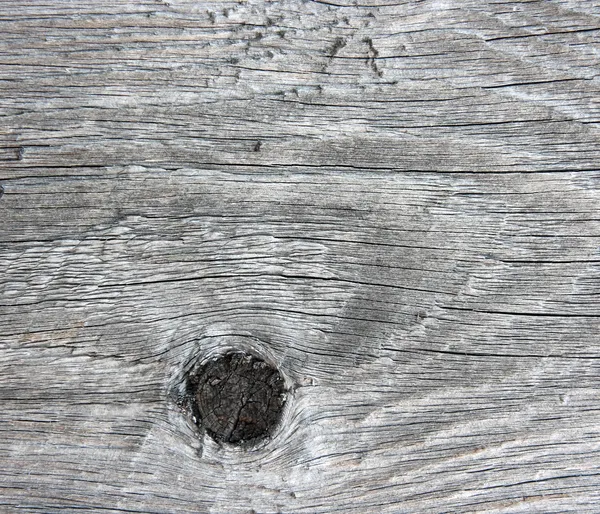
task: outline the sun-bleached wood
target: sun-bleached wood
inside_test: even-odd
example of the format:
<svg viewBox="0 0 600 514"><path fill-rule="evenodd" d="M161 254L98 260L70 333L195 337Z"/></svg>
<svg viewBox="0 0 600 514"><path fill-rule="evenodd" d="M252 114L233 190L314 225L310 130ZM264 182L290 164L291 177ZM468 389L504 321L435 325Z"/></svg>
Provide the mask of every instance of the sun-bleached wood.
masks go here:
<svg viewBox="0 0 600 514"><path fill-rule="evenodd" d="M501 1L451 0L213 1L1 0L0 5L0 316L0 508L2 512L276 513L599 512L600 503L600 3L595 0ZM279 429L272 439L254 448L232 448L198 436L193 421L177 400L186 374L196 361L228 348L252 350L278 366L291 390Z"/></svg>

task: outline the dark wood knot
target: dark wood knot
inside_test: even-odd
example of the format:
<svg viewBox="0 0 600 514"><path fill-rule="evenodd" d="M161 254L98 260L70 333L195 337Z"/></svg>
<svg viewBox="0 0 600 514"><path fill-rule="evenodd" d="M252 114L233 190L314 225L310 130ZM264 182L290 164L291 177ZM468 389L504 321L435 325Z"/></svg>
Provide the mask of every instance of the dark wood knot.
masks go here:
<svg viewBox="0 0 600 514"><path fill-rule="evenodd" d="M188 394L196 423L205 430L214 440L238 445L245 443L255 443L272 435L280 420L287 394L284 380L278 370L257 356L241 352L232 352L212 358L190 374L188 382Z"/></svg>

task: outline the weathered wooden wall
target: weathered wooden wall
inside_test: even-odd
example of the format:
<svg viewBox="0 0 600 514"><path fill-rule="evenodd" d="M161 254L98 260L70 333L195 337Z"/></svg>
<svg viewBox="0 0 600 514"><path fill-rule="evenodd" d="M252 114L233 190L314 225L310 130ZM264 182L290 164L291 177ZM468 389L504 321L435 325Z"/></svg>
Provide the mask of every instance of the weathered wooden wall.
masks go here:
<svg viewBox="0 0 600 514"><path fill-rule="evenodd" d="M299 513L600 512L600 2L595 0L487 1L476 0L262 1L1 0L0 5L0 226L0 507L5 512ZM201 439L173 396L193 358L227 346L253 348L275 361L293 389L279 432L268 444L248 452Z"/></svg>

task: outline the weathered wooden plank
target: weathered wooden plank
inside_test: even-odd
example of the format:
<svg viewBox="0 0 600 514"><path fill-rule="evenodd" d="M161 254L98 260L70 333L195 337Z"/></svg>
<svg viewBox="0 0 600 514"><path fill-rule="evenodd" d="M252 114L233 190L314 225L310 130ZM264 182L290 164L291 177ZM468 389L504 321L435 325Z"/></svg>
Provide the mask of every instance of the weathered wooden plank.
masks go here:
<svg viewBox="0 0 600 514"><path fill-rule="evenodd" d="M0 199L0 420L0 504L5 511L226 512L594 512L599 508L600 386L600 202L598 68L599 2L254 2L0 2L0 181L5 193ZM273 439L250 450L217 444L199 431L177 397L193 360L224 348L252 349L276 364L291 388L281 424Z"/></svg>
<svg viewBox="0 0 600 514"><path fill-rule="evenodd" d="M200 5L184 1L130 6L117 2L95 3L93 8L38 5L18 6L6 15L3 66L10 79L3 81L7 124L20 145L11 144L9 154L21 159L10 171L18 174L21 166L67 164L71 166L139 165L141 160L164 166L196 166L200 163L362 166L403 170L541 171L595 169L597 162L597 21L600 10L596 2L585 2L577 8L555 2L472 3L456 8L453 3L425 2L369 9L361 7L343 9L311 2L286 4L225 3Z"/></svg>

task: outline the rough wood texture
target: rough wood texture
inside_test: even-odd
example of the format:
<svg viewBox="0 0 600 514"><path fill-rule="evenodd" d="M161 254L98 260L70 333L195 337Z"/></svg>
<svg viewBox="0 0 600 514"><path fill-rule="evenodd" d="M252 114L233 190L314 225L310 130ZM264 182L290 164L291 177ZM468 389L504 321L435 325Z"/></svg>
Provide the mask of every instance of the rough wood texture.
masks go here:
<svg viewBox="0 0 600 514"><path fill-rule="evenodd" d="M0 9L0 203L0 510L7 512L279 513L600 512L600 3L595 0L496 1L450 0L213 1L1 0ZM277 364L293 390L276 437L253 451L229 448L197 437L193 424L173 399L193 358L225 347L254 349Z"/></svg>

